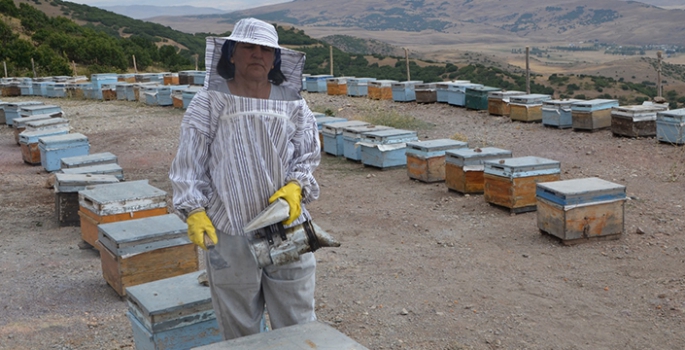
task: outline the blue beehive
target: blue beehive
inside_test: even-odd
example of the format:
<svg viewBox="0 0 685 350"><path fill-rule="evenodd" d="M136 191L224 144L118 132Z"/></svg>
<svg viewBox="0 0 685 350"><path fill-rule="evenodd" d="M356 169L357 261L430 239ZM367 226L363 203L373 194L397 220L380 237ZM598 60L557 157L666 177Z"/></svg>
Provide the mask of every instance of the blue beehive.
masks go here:
<svg viewBox="0 0 685 350"><path fill-rule="evenodd" d="M657 112L656 129L657 141L675 144L685 144L685 108L672 110Z"/></svg>
<svg viewBox="0 0 685 350"><path fill-rule="evenodd" d="M190 87L187 85L166 85L158 89L157 94L157 104L161 106L169 106L173 105L172 94L176 91L182 91Z"/></svg>
<svg viewBox="0 0 685 350"><path fill-rule="evenodd" d="M35 101L25 101L21 102L9 103L4 106L5 122L8 126L13 126L13 120L20 117L20 111L22 107L28 106L43 105L43 102Z"/></svg>
<svg viewBox="0 0 685 350"><path fill-rule="evenodd" d="M306 78L306 91L313 93L327 93L327 79L334 77L331 75L312 75L307 77Z"/></svg>
<svg viewBox="0 0 685 350"><path fill-rule="evenodd" d="M140 100L148 105L155 106L153 105L158 105L158 95L160 90L165 87L161 85L152 85L150 86L145 86L141 87L139 92L140 96Z"/></svg>
<svg viewBox="0 0 685 350"><path fill-rule="evenodd" d="M361 161L361 148L358 143L361 141L364 134L373 131L393 129L392 127L380 125L366 124L368 125L345 127L342 134L343 140L343 156L349 160L356 161Z"/></svg>
<svg viewBox="0 0 685 350"><path fill-rule="evenodd" d="M56 82L52 85L48 85L48 93L49 97L56 98L65 98L66 96L66 82Z"/></svg>
<svg viewBox="0 0 685 350"><path fill-rule="evenodd" d="M67 127L61 127L59 128L55 128L40 130L25 130L19 134L19 143L22 149L22 155L24 162L33 165L40 165L41 161L39 143L39 138L43 137L68 134L70 129Z"/></svg>
<svg viewBox="0 0 685 350"><path fill-rule="evenodd" d="M108 175L113 176L122 181L124 180L124 173L123 169L119 164L113 163L108 163L104 164L97 164L77 167L73 168L61 169L61 172L65 174L85 174Z"/></svg>
<svg viewBox="0 0 685 350"><path fill-rule="evenodd" d="M416 100L415 86L424 82L422 81L405 81L403 82L396 82L391 84L392 91L392 95L393 101L398 102L407 102Z"/></svg>
<svg viewBox="0 0 685 350"><path fill-rule="evenodd" d="M18 113L22 117L42 114L55 115L59 114L63 116L63 112L60 106L54 105L45 105L41 104L30 104L21 106Z"/></svg>
<svg viewBox="0 0 685 350"><path fill-rule="evenodd" d="M192 81L192 85L201 86L203 87L207 72L203 71L198 71L191 74L193 80Z"/></svg>
<svg viewBox="0 0 685 350"><path fill-rule="evenodd" d="M90 147L88 139L85 135L78 133L71 134L43 137L39 139L39 146L41 154L41 163L44 169L49 172L60 170L61 166L61 158L88 154Z"/></svg>
<svg viewBox="0 0 685 350"><path fill-rule="evenodd" d="M323 152L336 156L344 156L344 146L342 133L345 127L364 126L370 124L367 122L353 120L355 121L350 121L334 123L328 123L322 126L323 144Z"/></svg>
<svg viewBox="0 0 685 350"><path fill-rule="evenodd" d="M360 142L361 150L361 158L362 164L379 168L388 168L392 167L405 166L407 161L405 151L407 142L418 140L417 132L408 130L398 129L389 129L387 130L373 131L363 134Z"/></svg>
<svg viewBox="0 0 685 350"><path fill-rule="evenodd" d="M567 99L563 100L547 100L542 102L542 125L560 128L570 128L572 125L572 118L571 107L572 103L582 101L575 99Z"/></svg>
<svg viewBox="0 0 685 350"><path fill-rule="evenodd" d="M61 159L61 169L64 170L70 168L75 168L103 164L117 164L118 160L117 156L109 152L100 152L102 153L97 153L79 156L69 157L65 157Z"/></svg>
<svg viewBox="0 0 685 350"><path fill-rule="evenodd" d="M133 84L129 83L123 83L121 82L116 85L116 92L117 100L126 100L127 98L127 88L128 88ZM131 90L132 92L132 87Z"/></svg>
<svg viewBox="0 0 685 350"><path fill-rule="evenodd" d="M462 84L467 84L471 82L468 80L458 80L454 81L436 83L435 87L436 89L436 102L443 103L448 103L449 87L452 86Z"/></svg>
<svg viewBox="0 0 685 350"><path fill-rule="evenodd" d="M345 122L347 121L347 118L337 117L326 116L322 117L316 118L316 121L319 132L323 129L323 125L330 123L334 123Z"/></svg>
<svg viewBox="0 0 685 350"><path fill-rule="evenodd" d="M448 104L463 107L465 106L466 89L470 87L482 87L482 84L468 83L460 83L456 84L448 85Z"/></svg>
<svg viewBox="0 0 685 350"><path fill-rule="evenodd" d="M163 81L164 73L141 73L135 75L135 81L138 83L153 83L162 85Z"/></svg>
<svg viewBox="0 0 685 350"><path fill-rule="evenodd" d="M33 83L31 78L22 78L20 82L19 87L21 91L21 95L24 96L32 96L33 94Z"/></svg>
<svg viewBox="0 0 685 350"><path fill-rule="evenodd" d="M347 82L347 95L353 97L368 96L368 82L377 80L375 78L350 78Z"/></svg>
<svg viewBox="0 0 685 350"><path fill-rule="evenodd" d="M92 86L92 94L90 98L101 100L103 99L102 92L102 86L105 84L115 84L118 80L117 73L102 73L100 74L92 74L90 79Z"/></svg>
<svg viewBox="0 0 685 350"><path fill-rule="evenodd" d="M127 315L131 323L136 348L140 350L183 350L214 343L222 340L211 301L210 288L199 284L198 277L203 271L195 272L126 288L127 300L129 308Z"/></svg>
<svg viewBox="0 0 685 350"><path fill-rule="evenodd" d="M198 91L202 88L198 86L192 86L185 89L183 90L182 94L183 104L183 108L186 109Z"/></svg>

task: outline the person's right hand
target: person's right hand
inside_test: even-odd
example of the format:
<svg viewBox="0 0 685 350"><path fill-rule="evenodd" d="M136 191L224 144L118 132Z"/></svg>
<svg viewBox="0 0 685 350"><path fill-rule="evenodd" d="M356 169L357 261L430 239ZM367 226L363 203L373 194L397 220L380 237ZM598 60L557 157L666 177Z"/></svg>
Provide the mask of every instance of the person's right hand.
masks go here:
<svg viewBox="0 0 685 350"><path fill-rule="evenodd" d="M204 235L206 234L213 243L217 244L218 240L215 229L204 209L198 209L191 212L186 221L188 226L188 236L191 242L205 250L207 250L204 241Z"/></svg>

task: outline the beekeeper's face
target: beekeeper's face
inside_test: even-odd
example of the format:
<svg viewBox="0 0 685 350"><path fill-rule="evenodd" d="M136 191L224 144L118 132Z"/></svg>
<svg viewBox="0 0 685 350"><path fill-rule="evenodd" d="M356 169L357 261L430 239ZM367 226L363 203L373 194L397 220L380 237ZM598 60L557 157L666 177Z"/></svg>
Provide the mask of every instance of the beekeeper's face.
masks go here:
<svg viewBox="0 0 685 350"><path fill-rule="evenodd" d="M270 47L238 42L231 58L232 62L235 66L235 74L236 78L240 77L250 81L268 81L268 74L273 66L275 55L275 49Z"/></svg>

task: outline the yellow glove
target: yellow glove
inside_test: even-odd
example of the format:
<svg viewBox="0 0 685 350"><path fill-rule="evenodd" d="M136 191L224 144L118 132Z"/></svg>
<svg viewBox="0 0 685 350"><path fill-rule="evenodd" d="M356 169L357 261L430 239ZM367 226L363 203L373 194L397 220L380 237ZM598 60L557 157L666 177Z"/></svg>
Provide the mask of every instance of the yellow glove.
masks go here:
<svg viewBox="0 0 685 350"><path fill-rule="evenodd" d="M301 192L301 188L297 182L289 182L273 194L269 199L269 203L273 203L277 198L282 198L289 204L290 208L289 214L289 218L281 222L285 225L289 225L298 218L301 214L301 203L302 197Z"/></svg>
<svg viewBox="0 0 685 350"><path fill-rule="evenodd" d="M188 226L188 236L191 242L206 250L205 241L205 233L215 245L218 241L215 229L204 209L196 209L191 212L186 221Z"/></svg>

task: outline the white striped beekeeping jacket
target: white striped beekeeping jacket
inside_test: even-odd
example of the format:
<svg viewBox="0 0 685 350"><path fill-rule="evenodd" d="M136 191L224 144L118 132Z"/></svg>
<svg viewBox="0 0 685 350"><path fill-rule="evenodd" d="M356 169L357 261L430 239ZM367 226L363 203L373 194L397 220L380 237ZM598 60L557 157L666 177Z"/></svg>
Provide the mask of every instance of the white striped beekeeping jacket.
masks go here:
<svg viewBox="0 0 685 350"><path fill-rule="evenodd" d="M283 49L281 54L282 64L281 69L287 80L281 86L297 91L295 100L268 100L236 96L218 91L226 82L216 71L216 63L219 59L224 38L208 37L207 42L206 64L207 74L204 87L195 96L189 105L181 124L179 148L170 170L170 176L173 192L173 206L183 214L197 208L204 207L217 230L232 235L243 235L242 227L266 207L270 196L289 181L296 181L301 185L303 198L302 215L291 225L296 225L311 218L304 205L318 198L320 188L312 175L320 160L320 147L315 117L299 94L302 82L301 76L305 58L302 53Z"/></svg>

